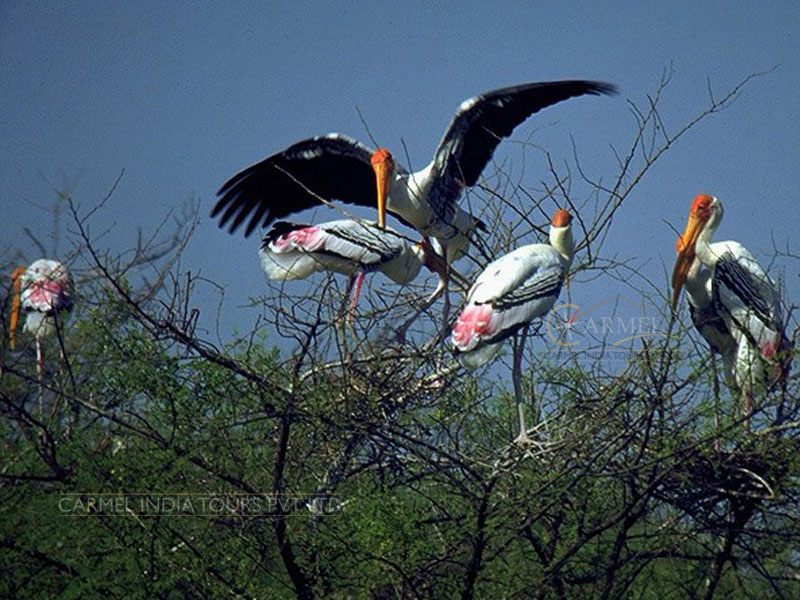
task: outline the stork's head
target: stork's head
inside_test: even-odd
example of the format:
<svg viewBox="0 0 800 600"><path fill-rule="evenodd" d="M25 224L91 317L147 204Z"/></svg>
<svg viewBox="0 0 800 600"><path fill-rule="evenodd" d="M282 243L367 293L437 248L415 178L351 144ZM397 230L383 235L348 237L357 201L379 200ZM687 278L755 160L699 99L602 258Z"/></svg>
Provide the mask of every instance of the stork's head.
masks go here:
<svg viewBox="0 0 800 600"><path fill-rule="evenodd" d="M551 245L569 262L571 262L574 249L574 243L571 228L572 215L567 211L563 209L558 209L552 218L549 237Z"/></svg>
<svg viewBox="0 0 800 600"><path fill-rule="evenodd" d="M386 148L380 148L373 153L371 160L371 164L376 176L377 192L378 224L381 229L385 229L386 199L395 174L395 162L391 153Z"/></svg>
<svg viewBox="0 0 800 600"><path fill-rule="evenodd" d="M552 226L557 228L566 227L570 226L572 218L571 214L567 211L563 209L558 209L554 215L552 221Z"/></svg>
<svg viewBox="0 0 800 600"><path fill-rule="evenodd" d="M713 231L720 222L723 212L721 203L715 197L705 194L700 194L694 199L685 231L678 239L676 244L677 258L673 273L672 282L673 289L672 310L676 309L680 294L696 256L696 246L699 238L704 231Z"/></svg>

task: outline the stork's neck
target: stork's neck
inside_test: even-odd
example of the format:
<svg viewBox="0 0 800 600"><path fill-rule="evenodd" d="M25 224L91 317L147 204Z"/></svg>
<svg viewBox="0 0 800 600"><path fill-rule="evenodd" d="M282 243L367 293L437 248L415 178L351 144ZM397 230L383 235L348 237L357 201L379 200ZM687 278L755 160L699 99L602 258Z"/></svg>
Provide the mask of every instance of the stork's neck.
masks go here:
<svg viewBox="0 0 800 600"><path fill-rule="evenodd" d="M551 246L558 251L565 261L569 264L572 260L574 249L574 244L571 227L559 227L551 226L549 236Z"/></svg>
<svg viewBox="0 0 800 600"><path fill-rule="evenodd" d="M710 246L711 239L719 223L718 220L710 219L705 225L698 236L695 246L695 256L701 263L711 268L716 264L718 257L712 250Z"/></svg>
<svg viewBox="0 0 800 600"><path fill-rule="evenodd" d="M711 297L710 282L711 274L710 270L703 268L700 260L695 258L687 274L685 285L686 292L690 302L697 308L705 308L711 301Z"/></svg>
<svg viewBox="0 0 800 600"><path fill-rule="evenodd" d="M401 216L417 228L426 224L421 219L430 217L427 213L427 206L423 199L427 196L427 189L430 185L430 165L424 169L415 173L409 173L398 166L395 173L394 178L387 202L387 207L393 212Z"/></svg>
<svg viewBox="0 0 800 600"><path fill-rule="evenodd" d="M401 254L394 259L384 264L381 270L391 279L396 283L403 285L411 282L419 273L425 261L425 256L424 251L416 244L406 246Z"/></svg>

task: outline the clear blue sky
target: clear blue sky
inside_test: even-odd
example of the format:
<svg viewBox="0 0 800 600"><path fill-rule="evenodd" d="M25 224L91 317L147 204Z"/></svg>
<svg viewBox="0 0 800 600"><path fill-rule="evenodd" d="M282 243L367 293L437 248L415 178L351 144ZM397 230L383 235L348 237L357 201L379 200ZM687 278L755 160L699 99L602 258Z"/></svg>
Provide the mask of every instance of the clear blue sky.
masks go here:
<svg viewBox="0 0 800 600"><path fill-rule="evenodd" d="M731 108L705 122L673 148L646 179L620 213L608 251L620 257L649 258L646 274L658 279L674 262L674 237L664 220L682 229L692 197L701 191L715 194L725 202L726 214L717 239L738 239L762 259L771 252L771 238L800 254L800 177L800 6L795 2L250 2L0 2L0 178L3 182L0 258L19 247L31 261L39 254L21 231L25 226L47 242L53 219L36 207L52 203L55 188L65 189L86 209L103 198L122 169L126 172L110 204L92 221L95 233L115 225L102 243L121 250L132 245L138 226L147 231L193 196L206 218L221 183L240 169L307 136L337 131L369 140L355 107L359 107L378 141L402 157L404 142L415 168L426 163L459 102L487 89L534 80L588 78L617 83L622 96L573 100L543 112L518 129L518 140L545 126L532 140L546 145L557 157L570 157L569 135L573 135L596 174L616 172L609 144L625 149L635 128L625 99L642 103L670 62L676 74L661 108L669 128L681 125L707 101L707 79L720 93L751 73L779 68L751 84ZM256 254L259 239L223 234L210 219L203 218L181 266L227 285L227 324L251 325L255 311L241 307L266 290ZM797 260L783 264L790 296L800 301ZM539 186L540 174L528 172L530 187ZM195 299L206 314L216 305ZM500 147L514 158L514 144ZM614 291L612 282L597 295Z"/></svg>

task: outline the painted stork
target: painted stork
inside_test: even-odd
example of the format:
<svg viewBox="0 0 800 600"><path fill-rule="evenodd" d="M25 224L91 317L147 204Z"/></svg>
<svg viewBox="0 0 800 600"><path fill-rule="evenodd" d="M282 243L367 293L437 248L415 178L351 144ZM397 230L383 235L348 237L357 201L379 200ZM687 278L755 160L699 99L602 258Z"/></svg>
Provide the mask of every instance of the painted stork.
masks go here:
<svg viewBox="0 0 800 600"><path fill-rule="evenodd" d="M37 371L39 382L39 396L40 412L44 415L43 398L43 390L44 370L42 344L44 339L57 333L60 326L60 315L72 307L73 282L67 266L55 260L47 259L39 259L27 267L19 267L12 274L14 291L10 324L10 348L16 349L16 331L21 307L25 314L24 331L33 335L35 340L37 357ZM64 356L62 347L61 356L63 362Z"/></svg>
<svg viewBox="0 0 800 600"><path fill-rule="evenodd" d="M676 309L681 290L686 287L692 321L711 347L722 355L727 376L741 392L745 417L748 423L753 409L753 392L768 390L788 375L792 346L786 337L778 287L747 249L736 241L711 242L711 237L721 222L723 214L722 204L717 198L702 193L694 199L685 231L677 243L677 260L674 268L672 308Z"/></svg>
<svg viewBox="0 0 800 600"><path fill-rule="evenodd" d="M553 217L549 234L550 244L533 244L520 247L489 264L479 276L469 291L466 306L460 314L452 331L452 341L461 362L466 368L477 368L494 358L505 339L521 331L521 335L515 345L514 370L520 432L515 441L520 445L529 443L519 384L522 351L529 324L533 320L544 315L552 309L567 275L574 249L570 213L560 208Z"/></svg>
<svg viewBox="0 0 800 600"><path fill-rule="evenodd" d="M446 268L442 260L425 241L412 245L392 229L381 229L376 225L344 219L313 225L277 222L263 240L259 253L264 271L272 280L290 280L306 278L315 272L323 270L338 272L351 276L353 291L350 306L352 316L359 296L365 272L381 271L394 282L403 285L408 283L416 277L423 265L441 277Z"/></svg>
<svg viewBox="0 0 800 600"><path fill-rule="evenodd" d="M531 115L551 105L576 96L610 94L617 92L613 85L594 81L568 80L530 83L494 90L464 101L450 123L429 165L412 174L397 165L389 151L382 148L374 151L357 141L342 135L334 134L304 140L236 174L220 188L218 201L211 213L212 218L219 216L219 227L228 225L231 233L249 219L245 232L246 237L260 224L265 226L277 219L332 199L363 206L374 206L376 184L378 189L378 220L380 227L385 227L385 211L392 213L427 237L432 237L439 241L448 264L468 245L471 233L481 222L459 207L457 202L464 188L474 186L498 144Z"/></svg>

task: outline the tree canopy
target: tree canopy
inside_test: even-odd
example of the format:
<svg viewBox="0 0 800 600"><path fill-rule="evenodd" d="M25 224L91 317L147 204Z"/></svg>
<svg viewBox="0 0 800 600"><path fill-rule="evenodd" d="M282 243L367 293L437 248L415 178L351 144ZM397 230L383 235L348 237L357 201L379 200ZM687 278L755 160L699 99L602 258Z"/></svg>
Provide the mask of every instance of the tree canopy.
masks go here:
<svg viewBox="0 0 800 600"><path fill-rule="evenodd" d="M510 377L513 339L496 363L470 373L459 366L446 343L441 301L415 315L432 282L422 279L408 286L372 281L352 325L345 319L346 297L342 277L318 275L301 287L272 283L257 300L261 317L219 343L198 327L196 299L214 286L182 268L179 259L197 221L190 215L121 254L105 247L89 233L103 203L83 214L68 197L58 201L70 210L70 262L76 274L76 306L44 348L48 359L43 380L37 378L32 341L0 349L0 435L4 448L0 484L2 592L3 597L290 598L795 598L800 593L799 376L793 372L784 386L758 397L749 433L738 402L683 310L673 317L664 285L631 276L636 267L604 252L613 224L650 167L690 129L735 100L739 87L718 97L679 127L665 127L657 109L669 72L643 106L630 103L635 128L629 149L617 152L619 171L612 177L591 177L576 155L565 161L527 144L519 152L536 154L549 168L543 190L524 186L500 164L487 174L471 200L491 233L457 267L470 280L489 259L534 236L543 239L542 222L553 203L574 209L578 253L563 300L584 281L603 276L617 280L626 298L612 299L575 349L550 329L563 321L544 320L534 330L539 342L527 346L517 391ZM515 397L520 393L529 409L532 446L514 445ZM651 334L617 342L641 318L658 320ZM623 333L602 326L601 317L618 320ZM5 255L3 273L10 273L18 257ZM398 326L415 314L406 331Z"/></svg>

